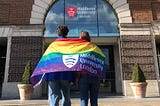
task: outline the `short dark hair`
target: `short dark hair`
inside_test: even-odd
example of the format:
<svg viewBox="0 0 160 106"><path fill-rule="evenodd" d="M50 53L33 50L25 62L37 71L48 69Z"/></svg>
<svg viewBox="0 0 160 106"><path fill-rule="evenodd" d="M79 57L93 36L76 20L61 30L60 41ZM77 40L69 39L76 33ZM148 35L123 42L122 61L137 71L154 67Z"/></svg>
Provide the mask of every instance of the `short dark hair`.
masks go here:
<svg viewBox="0 0 160 106"><path fill-rule="evenodd" d="M65 25L59 25L56 30L56 33L59 35L63 36L67 36L67 35L69 31L68 27Z"/></svg>

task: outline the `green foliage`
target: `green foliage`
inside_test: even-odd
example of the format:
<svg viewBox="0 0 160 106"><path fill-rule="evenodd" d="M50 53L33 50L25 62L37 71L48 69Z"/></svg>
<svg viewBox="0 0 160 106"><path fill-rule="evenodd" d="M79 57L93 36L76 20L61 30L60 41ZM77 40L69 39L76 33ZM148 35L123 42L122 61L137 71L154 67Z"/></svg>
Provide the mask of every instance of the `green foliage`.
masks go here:
<svg viewBox="0 0 160 106"><path fill-rule="evenodd" d="M31 66L31 61L28 61L25 67L24 74L23 72L22 79L22 84L30 84L30 77L32 73Z"/></svg>
<svg viewBox="0 0 160 106"><path fill-rule="evenodd" d="M137 82L146 82L146 80L143 72L139 66L139 65L140 64L136 63L135 62L134 67L132 74L132 82L131 80L132 83Z"/></svg>

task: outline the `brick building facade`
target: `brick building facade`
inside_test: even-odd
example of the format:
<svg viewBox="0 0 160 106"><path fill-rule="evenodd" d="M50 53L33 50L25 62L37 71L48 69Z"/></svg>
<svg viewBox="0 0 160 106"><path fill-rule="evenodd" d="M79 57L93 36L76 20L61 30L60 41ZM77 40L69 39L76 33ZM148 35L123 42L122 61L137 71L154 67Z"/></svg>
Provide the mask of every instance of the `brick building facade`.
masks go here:
<svg viewBox="0 0 160 106"><path fill-rule="evenodd" d="M117 59L115 59L115 73L116 71L115 79L116 93L121 93L126 96L131 96L132 94L131 89L129 85L131 79L131 75L134 63L136 62L140 64L140 66L144 72L148 83L147 96L159 96L159 92L160 88L159 83L159 72L158 53L160 41L160 0L106 0L112 7L115 11L118 18L120 35L116 40L111 42L107 41L108 37L104 38L107 45L111 45L116 46L114 53ZM50 8L58 0L0 0L0 49L5 52L1 53L1 60L0 64L4 67L0 69L2 77L1 80L1 92L2 97L7 98L11 97L14 98L18 96L18 89L16 84L20 82L24 67L27 60L32 60L32 68L34 68L42 55L44 50L45 42L45 38L43 35L44 27L44 22L47 12ZM40 86L35 89L34 97L40 97L46 92L43 92L44 86ZM100 43L102 42L100 38L93 38L93 42Z"/></svg>

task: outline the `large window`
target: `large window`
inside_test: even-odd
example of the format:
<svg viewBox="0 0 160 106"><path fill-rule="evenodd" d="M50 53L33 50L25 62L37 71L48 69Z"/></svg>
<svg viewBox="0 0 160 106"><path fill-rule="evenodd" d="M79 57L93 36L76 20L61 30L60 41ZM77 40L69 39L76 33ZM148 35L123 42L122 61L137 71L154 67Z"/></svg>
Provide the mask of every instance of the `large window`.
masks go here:
<svg viewBox="0 0 160 106"><path fill-rule="evenodd" d="M58 1L54 3L48 12L46 16L45 23L45 29L44 36L47 37L56 37L56 33L55 31L57 26L61 24L64 24L68 26L70 31L69 30L68 37L78 37L80 32L83 30L86 30L91 34L89 35L97 37L102 36L118 36L119 34L118 27L118 23L117 18L112 7L104 0L56 0Z"/></svg>

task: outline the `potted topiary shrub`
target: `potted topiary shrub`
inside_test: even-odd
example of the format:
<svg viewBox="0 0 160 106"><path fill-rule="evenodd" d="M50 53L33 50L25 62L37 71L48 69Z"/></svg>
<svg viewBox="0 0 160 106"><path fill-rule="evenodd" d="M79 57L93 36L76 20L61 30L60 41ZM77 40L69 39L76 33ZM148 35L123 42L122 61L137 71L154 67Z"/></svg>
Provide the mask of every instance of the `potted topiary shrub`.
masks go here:
<svg viewBox="0 0 160 106"><path fill-rule="evenodd" d="M34 89L33 88L32 84L30 82L30 77L32 73L31 66L31 61L28 61L25 67L24 74L23 72L21 84L18 84L20 99L21 100L27 100L31 99L33 92Z"/></svg>
<svg viewBox="0 0 160 106"><path fill-rule="evenodd" d="M134 97L137 98L144 98L146 95L146 90L147 84L146 79L143 72L140 67L138 63L136 63L135 62L134 67L132 74L132 80L130 84L133 92Z"/></svg>

